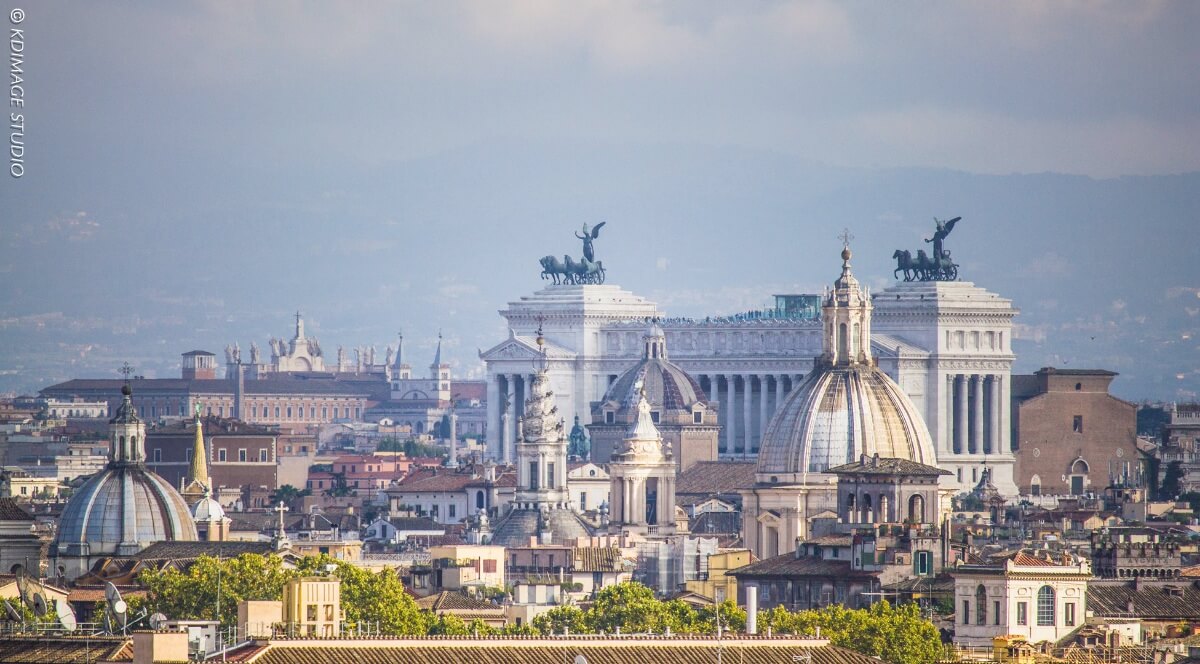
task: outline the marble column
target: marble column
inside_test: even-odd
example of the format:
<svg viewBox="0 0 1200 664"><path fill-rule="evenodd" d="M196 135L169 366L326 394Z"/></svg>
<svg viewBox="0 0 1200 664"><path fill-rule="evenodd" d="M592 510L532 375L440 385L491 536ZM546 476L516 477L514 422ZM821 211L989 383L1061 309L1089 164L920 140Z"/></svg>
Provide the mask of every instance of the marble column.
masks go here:
<svg viewBox="0 0 1200 664"><path fill-rule="evenodd" d="M720 396L719 374L709 374L710 389L708 393L710 400L717 403L717 410L718 422L724 426L726 419L724 413L724 402ZM728 450L726 438L726 427L722 426L718 434L718 449L719 453L724 450Z"/></svg>
<svg viewBox="0 0 1200 664"><path fill-rule="evenodd" d="M1003 377L999 375L993 375L990 382L991 392L991 411L990 415L991 425L991 454L1003 454L1006 448L1007 441L1002 440L1002 422L1001 415L1003 407L1002 391Z"/></svg>
<svg viewBox="0 0 1200 664"><path fill-rule="evenodd" d="M955 377L955 404L956 416L954 422L954 454L962 454L966 452L966 431L968 414L967 409L967 375L960 374Z"/></svg>
<svg viewBox="0 0 1200 664"><path fill-rule="evenodd" d="M743 373L742 378L742 456L749 456L751 441L754 441L754 385L751 384L749 373Z"/></svg>
<svg viewBox="0 0 1200 664"><path fill-rule="evenodd" d="M492 375L487 385L487 407L486 438L489 442L490 449L489 453L492 459L501 459L503 454L501 438L498 434L502 431L500 427L500 396L499 375Z"/></svg>
<svg viewBox="0 0 1200 664"><path fill-rule="evenodd" d="M768 394L768 378L766 374L758 376L759 386L759 417L758 434L755 444L755 452L757 453L763 435L767 428L769 415L768 410L769 401Z"/></svg>
<svg viewBox="0 0 1200 664"><path fill-rule="evenodd" d="M778 411L782 407L783 401L783 381L784 377L781 375L774 375L775 387L775 391L774 389L775 399L773 413Z"/></svg>
<svg viewBox="0 0 1200 664"><path fill-rule="evenodd" d="M515 462L515 445L520 433L518 429L521 412L519 401L519 394L516 374L508 374L507 380L509 395L509 434L508 443L509 451L508 453L510 461Z"/></svg>
<svg viewBox="0 0 1200 664"><path fill-rule="evenodd" d="M733 374L725 374L726 396L726 400L728 404L726 411L725 427L727 446L727 453L732 455L737 453L737 424L735 400L736 394L736 380Z"/></svg>
<svg viewBox="0 0 1200 664"><path fill-rule="evenodd" d="M983 391L983 375L979 374L974 376L972 380L973 404L973 416L971 420L971 453L976 454L983 452L982 437L983 439L983 421L984 411L983 406L984 402Z"/></svg>

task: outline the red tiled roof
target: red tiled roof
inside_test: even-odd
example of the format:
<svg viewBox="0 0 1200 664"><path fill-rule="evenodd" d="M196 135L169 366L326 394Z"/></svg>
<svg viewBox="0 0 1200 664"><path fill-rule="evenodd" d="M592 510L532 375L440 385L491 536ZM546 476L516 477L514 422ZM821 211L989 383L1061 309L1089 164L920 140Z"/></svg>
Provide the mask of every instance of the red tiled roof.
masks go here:
<svg viewBox="0 0 1200 664"><path fill-rule="evenodd" d="M1024 566L1038 566L1042 567L1049 566L1056 566L1053 562L1031 555L1023 551L1019 551L1010 557L1014 564Z"/></svg>

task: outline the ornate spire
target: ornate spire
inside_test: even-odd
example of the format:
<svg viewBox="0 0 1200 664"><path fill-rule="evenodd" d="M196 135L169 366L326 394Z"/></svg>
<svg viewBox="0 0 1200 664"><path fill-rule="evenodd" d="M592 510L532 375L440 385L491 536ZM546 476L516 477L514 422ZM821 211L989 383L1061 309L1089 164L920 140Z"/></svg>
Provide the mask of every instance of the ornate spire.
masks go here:
<svg viewBox="0 0 1200 664"><path fill-rule="evenodd" d="M145 426L138 416L132 402L132 388L128 378L132 370L127 363L122 369L126 382L121 388L122 402L110 422L110 463L119 465L140 464L145 461L144 444Z"/></svg>
<svg viewBox="0 0 1200 664"><path fill-rule="evenodd" d="M201 406L198 402L195 406L194 421L195 431L192 457L189 470L188 485L199 484L207 491L211 489L211 485L208 472L207 457L204 439L202 422L200 414Z"/></svg>
<svg viewBox="0 0 1200 664"><path fill-rule="evenodd" d="M403 338L404 340L402 329L398 333L398 344L396 350L395 360L393 365L395 369L399 369L404 365L403 356Z"/></svg>

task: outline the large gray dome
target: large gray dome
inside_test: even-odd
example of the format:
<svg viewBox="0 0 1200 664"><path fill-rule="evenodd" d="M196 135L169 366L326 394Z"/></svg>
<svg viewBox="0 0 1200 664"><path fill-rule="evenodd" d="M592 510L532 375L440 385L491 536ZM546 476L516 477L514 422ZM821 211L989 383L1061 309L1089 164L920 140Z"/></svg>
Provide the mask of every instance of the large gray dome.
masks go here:
<svg viewBox="0 0 1200 664"><path fill-rule="evenodd" d="M811 473L824 474L828 469L858 460L861 455L897 458L936 466L935 448L927 427L911 400L892 379L879 369L870 352L871 299L851 273L850 264L851 253L847 244L842 253L842 273L826 296L822 308L823 354L815 360L817 369L795 388L775 414L762 437L758 459L759 482L820 483L823 477L807 477Z"/></svg>
<svg viewBox="0 0 1200 664"><path fill-rule="evenodd" d="M135 554L155 542L169 540L194 541L198 539L196 527L186 503L180 494L158 475L146 469L144 463L145 427L132 404L130 385L122 387L123 400L110 424L110 460L105 469L88 479L70 499L60 519L52 555L82 562L93 556L127 556Z"/></svg>
<svg viewBox="0 0 1200 664"><path fill-rule="evenodd" d="M758 474L763 475L789 476L784 481L803 481L808 473L824 473L827 469L857 460L862 454L909 460L936 466L934 446L927 428L910 399L891 378L874 366L860 365L840 368L827 368L809 375L787 398L764 433L759 453Z"/></svg>
<svg viewBox="0 0 1200 664"><path fill-rule="evenodd" d="M133 555L153 542L173 540L193 541L197 539L196 527L183 498L160 476L141 467L131 465L119 467L110 466L88 480L71 498L61 517L56 542L58 556Z"/></svg>

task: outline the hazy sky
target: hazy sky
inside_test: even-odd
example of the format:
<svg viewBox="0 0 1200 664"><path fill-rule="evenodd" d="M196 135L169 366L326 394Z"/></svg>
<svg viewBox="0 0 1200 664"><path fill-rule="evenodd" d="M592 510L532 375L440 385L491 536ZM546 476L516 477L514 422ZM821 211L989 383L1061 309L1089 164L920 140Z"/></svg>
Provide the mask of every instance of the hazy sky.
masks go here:
<svg viewBox="0 0 1200 664"><path fill-rule="evenodd" d="M289 334L290 312L305 308L325 348L392 341L399 326L410 331L414 352L428 352L440 327L460 373L479 372L475 351L504 337L497 309L540 286L534 267L538 256L579 252L570 232L585 222L610 221L596 248L626 288L653 296L673 314L723 313L766 304L773 289L816 291L837 274L825 261L839 229L854 227L864 277L884 287L893 246L919 246L933 217L965 216L954 254L981 284L1016 300L1030 345L1023 370L1049 363L1113 367L1140 378L1126 393L1166 398L1200 391L1200 253L1194 249L1200 164L1200 4L1191 2L539 2L307 3L3 2L4 10L24 9L26 173L0 181L0 389L29 389L69 375L108 373L126 356L152 374L169 375L180 351ZM1109 342L1103 353L1070 346L1085 334Z"/></svg>
<svg viewBox="0 0 1200 664"><path fill-rule="evenodd" d="M362 160L418 157L496 137L637 142L661 141L761 148L848 166L932 166L986 173L1055 171L1099 176L1176 173L1200 168L1200 88L1194 80L1200 60L1200 5L1188 2L892 2L600 2L576 1L357 3L31 3L26 21L32 108L44 157L100 156L119 161L219 151L232 160Z"/></svg>

